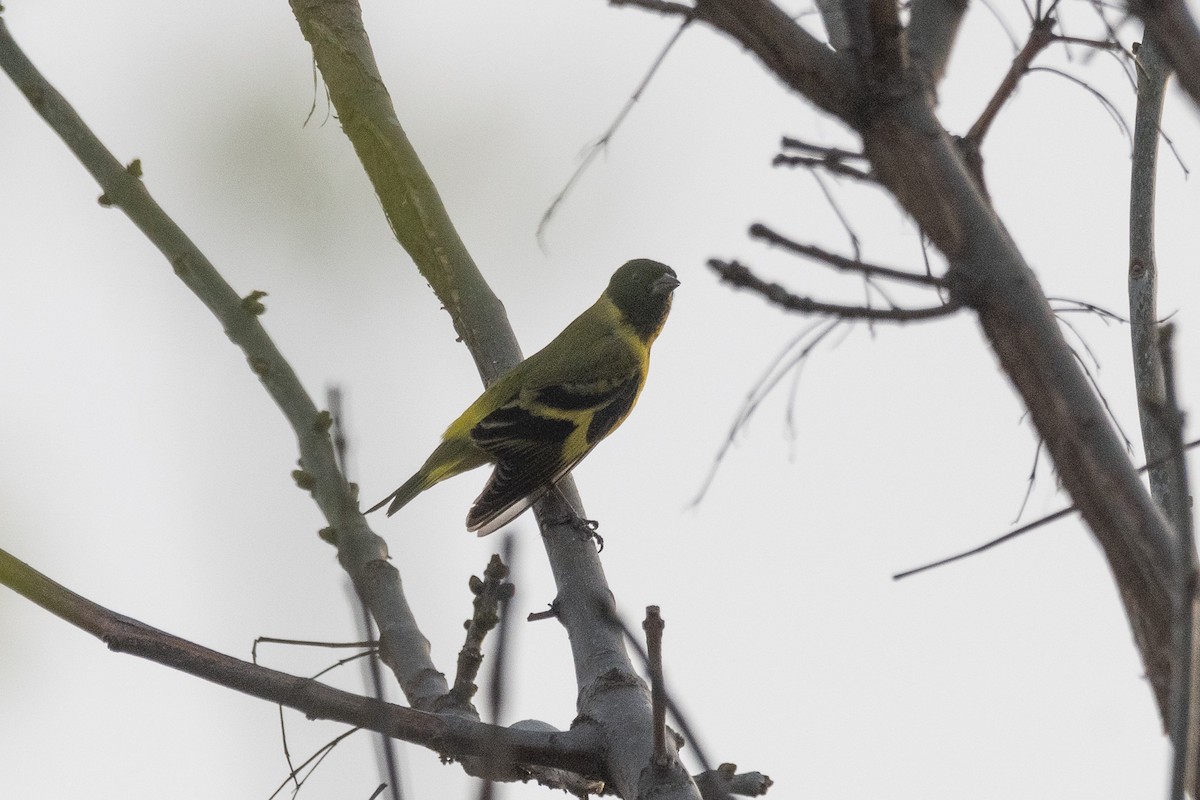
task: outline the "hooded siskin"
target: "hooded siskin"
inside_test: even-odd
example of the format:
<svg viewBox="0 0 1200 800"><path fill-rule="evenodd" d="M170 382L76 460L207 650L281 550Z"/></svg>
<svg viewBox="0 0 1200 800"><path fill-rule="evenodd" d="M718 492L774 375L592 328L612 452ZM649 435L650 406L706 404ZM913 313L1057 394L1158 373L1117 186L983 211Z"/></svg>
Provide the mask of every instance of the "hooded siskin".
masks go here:
<svg viewBox="0 0 1200 800"><path fill-rule="evenodd" d="M439 445L416 474L366 513L388 504L389 516L436 483L485 464L495 464L488 482L467 515L467 529L481 536L494 532L520 515L564 477L606 436L619 426L631 411L646 381L651 346L664 325L678 280L673 269L650 259L635 259L617 269L599 300L569 324L555 339L498 379L448 427Z"/></svg>

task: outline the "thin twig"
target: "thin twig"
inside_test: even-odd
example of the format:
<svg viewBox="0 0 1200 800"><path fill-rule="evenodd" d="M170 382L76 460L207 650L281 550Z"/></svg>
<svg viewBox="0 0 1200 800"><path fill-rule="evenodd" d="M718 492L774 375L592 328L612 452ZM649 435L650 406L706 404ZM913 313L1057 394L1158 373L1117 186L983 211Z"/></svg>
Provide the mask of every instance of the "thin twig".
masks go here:
<svg viewBox="0 0 1200 800"><path fill-rule="evenodd" d="M585 172L610 143L624 121L638 101L674 46L692 21L690 14L683 21L657 56L633 93L602 135L588 147L583 157L564 185L552 200L540 219L535 236L544 249L544 236L545 230L558 208L574 188ZM675 4L665 3L653 10L676 13Z"/></svg>
<svg viewBox="0 0 1200 800"><path fill-rule="evenodd" d="M707 263L725 281L737 287L749 289L761 295L770 302L788 310L809 314L823 314L847 320L870 320L900 322L922 321L951 315L960 309L960 304L952 299L941 305L921 308L876 309L867 307L831 304L792 294L779 284L765 281L757 277L746 267L735 261L727 262L711 258Z"/></svg>
<svg viewBox="0 0 1200 800"><path fill-rule="evenodd" d="M1120 111L1104 94L1085 81L1060 69L1052 67L1032 67L1027 70L1031 73L1042 72L1053 74L1064 78L1081 87L1098 100L1132 146L1132 131Z"/></svg>
<svg viewBox="0 0 1200 800"><path fill-rule="evenodd" d="M1052 38L1055 43L1060 43L1066 45L1077 45L1099 50L1112 50L1119 51L1123 49L1122 45L1118 42L1110 40L1097 40L1059 34L1055 34Z"/></svg>
<svg viewBox="0 0 1200 800"><path fill-rule="evenodd" d="M781 140L780 146L784 149L800 150L822 158L837 161L853 160L866 162L867 158L865 154L861 152L842 149L837 147L814 144L794 137L784 136Z"/></svg>
<svg viewBox="0 0 1200 800"><path fill-rule="evenodd" d="M1031 21L1032 25L1028 38L1014 58L1004 78L993 94L986 107L964 138L977 149L980 145L1001 109L1013 94L1020 79L1027 73L1034 58L1053 41L1052 29L1056 20L1048 16Z"/></svg>
<svg viewBox="0 0 1200 800"><path fill-rule="evenodd" d="M1014 54L1020 50L1021 46L1015 33L1009 25L1006 19L998 11L991 0L982 0L982 4L995 20L1009 41L1013 50ZM1028 13L1027 5L1026 9Z"/></svg>
<svg viewBox="0 0 1200 800"><path fill-rule="evenodd" d="M292 768L290 773L268 798L268 800L274 800L289 782L294 782L293 796L298 792L320 764L342 741L363 728L354 727L339 735L316 750L312 755L299 765ZM300 776L300 772L311 764L311 768L305 775Z"/></svg>
<svg viewBox="0 0 1200 800"><path fill-rule="evenodd" d="M782 378L793 369L799 369L813 350L836 328L843 324L840 319L815 321L795 337L778 353L760 378L751 388L715 457L707 475L690 506L694 507L702 501L714 482L720 466L736 439L737 435L748 422L761 403L770 393ZM789 359L789 354L811 336L811 340L793 357Z"/></svg>
<svg viewBox="0 0 1200 800"><path fill-rule="evenodd" d="M482 647L485 637L500 622L499 609L500 603L512 592L512 586L506 580L509 574L509 568L497 554L492 556L484 571L483 580L473 575L469 581L469 588L474 596L472 617L466 623L465 641L458 655L455 679L446 699L450 706L468 708L477 690L475 682L483 659Z"/></svg>
<svg viewBox="0 0 1200 800"><path fill-rule="evenodd" d="M1048 302L1059 302L1072 304L1074 308L1051 307L1053 311L1057 314L1075 311L1081 311L1096 314L1103 321L1113 321L1125 324L1129 323L1128 319L1104 307L1085 301L1054 296L1047 296Z"/></svg>
<svg viewBox="0 0 1200 800"><path fill-rule="evenodd" d="M647 667L651 685L652 716L654 727L654 761L657 766L666 766L670 757L666 747L666 694L663 675L662 642L665 625L658 605L647 606L643 627L646 637Z"/></svg>
<svg viewBox="0 0 1200 800"><path fill-rule="evenodd" d="M498 629L490 687L490 710L491 722L495 725L500 725L503 714L508 644L511 625L511 602L514 592L513 583L503 582L498 593ZM498 743L490 749L485 759L484 779L480 792L480 800L492 800L495 793L494 775L498 773L501 766L511 762L510 756ZM512 571L515 537L509 532L501 543L501 554L494 556L488 568L489 573L497 562L503 567L505 579Z"/></svg>
<svg viewBox="0 0 1200 800"><path fill-rule="evenodd" d="M977 554L982 553L1032 530L1069 515L1077 510L1074 505L1042 517L1001 536L969 550L908 570L893 575L893 580L899 580L945 565L956 562Z"/></svg>
<svg viewBox="0 0 1200 800"><path fill-rule="evenodd" d="M799 243L780 234L760 223L754 223L749 230L750 236L787 250L825 263L840 270L922 285L943 287L947 284L944 279L927 274L921 274L872 264L838 255L815 246Z"/></svg>
<svg viewBox="0 0 1200 800"><path fill-rule="evenodd" d="M712 771L712 767L706 751L685 715L675 701L671 693L667 691L664 684L662 691L663 701L683 735L685 741L690 744L701 767L706 772ZM604 605L603 610L608 615L609 623L622 632L626 641L635 651L643 666L648 670L650 669L650 656L634 632L616 612L612 605Z"/></svg>
<svg viewBox="0 0 1200 800"><path fill-rule="evenodd" d="M818 172L810 172L813 178L820 188L830 207L834 212L849 238L854 254L855 260L861 260L861 245L860 240L830 189Z"/></svg>
<svg viewBox="0 0 1200 800"><path fill-rule="evenodd" d="M812 169L824 169L832 174L851 178L867 183L878 184L878 180L870 173L848 165L834 159L805 156L794 156L782 154L778 154L772 159L771 166L801 167Z"/></svg>
<svg viewBox="0 0 1200 800"><path fill-rule="evenodd" d="M952 563L989 550L996 546L1049 523L1062 518L1078 510L1077 506L1071 505L1033 521L1021 527L969 550L893 575L893 580L898 580L918 574L937 567ZM1180 450L1165 455L1163 458L1138 468L1137 473L1143 473L1171 458L1176 458ZM1190 450L1200 446L1200 438L1183 444L1182 451Z"/></svg>
<svg viewBox="0 0 1200 800"><path fill-rule="evenodd" d="M1029 475L1027 479L1027 484L1025 492L1017 514L1012 521L1014 525L1023 515L1032 494L1036 479L1041 453L1044 446L1044 439L1039 435L1035 450L1035 454Z"/></svg>
<svg viewBox="0 0 1200 800"><path fill-rule="evenodd" d="M348 463L350 446L343 406L343 393L338 385L327 387L326 396L327 405L332 421L331 433L338 463L347 481L352 480ZM392 800L404 800L395 739L381 733L377 737L377 752L381 762L379 766L384 778L383 785L377 790L377 795L390 787ZM368 605L352 581L348 581L348 594L351 605L357 608L357 622L360 634L369 639L377 639L374 622ZM381 664L376 643L370 658L364 662L363 671L372 696L379 701L386 701Z"/></svg>

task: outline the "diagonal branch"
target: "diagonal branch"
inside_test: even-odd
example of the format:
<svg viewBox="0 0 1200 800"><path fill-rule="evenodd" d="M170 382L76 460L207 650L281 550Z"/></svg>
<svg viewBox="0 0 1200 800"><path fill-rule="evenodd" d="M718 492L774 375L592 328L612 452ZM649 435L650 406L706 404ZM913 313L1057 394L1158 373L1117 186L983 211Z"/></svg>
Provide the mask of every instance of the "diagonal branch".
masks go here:
<svg viewBox="0 0 1200 800"><path fill-rule="evenodd" d="M772 303L788 310L804 313L821 314L847 320L858 320L903 322L920 321L948 316L958 311L961 306L953 301L937 306L916 309L896 308L879 309L863 306L853 306L825 303L792 294L779 284L765 281L757 277L746 267L735 261L727 262L711 258L707 263L727 283L756 292Z"/></svg>
<svg viewBox="0 0 1200 800"><path fill-rule="evenodd" d="M868 277L876 277L933 287L943 287L947 284L944 279L931 275L911 272L867 263L835 254L818 247L793 241L759 223L754 223L749 230L750 236L780 247L791 252L821 261L839 270L858 273Z"/></svg>
<svg viewBox="0 0 1200 800"><path fill-rule="evenodd" d="M841 85L833 103L827 86L806 79L793 67L804 58L778 52L795 26L767 0L705 0L703 19L743 45L786 85L840 117L860 133L874 173L948 260L952 300L975 309L986 337L1030 413L1030 417L1052 457L1060 477L1101 546L1112 571L1163 720L1168 720L1174 559L1170 529L1139 480L1084 373L1076 363L1037 280L935 114L927 93L917 90L891 97L887 103L875 104L859 84ZM1196 76L1194 97L1200 98L1200 55L1182 67ZM1140 8L1150 22L1145 7L1183 9L1180 0L1154 0ZM1200 42L1189 30L1180 35L1189 47Z"/></svg>
<svg viewBox="0 0 1200 800"><path fill-rule="evenodd" d="M355 492L340 472L328 433L331 420L327 413L320 414L293 371L259 322L261 292L243 299L227 284L209 260L149 194L136 169L122 167L66 101L28 61L0 17L0 66L103 188L102 202L120 208L172 265L177 276L214 313L230 340L245 353L249 365L286 417L298 438L301 468L295 474L298 483L308 490L331 526L323 534L339 544L339 557L375 616L380 631L381 651L414 707L423 707L446 692L446 682L428 657L428 646L403 595L398 572L387 563L387 543L371 532L358 512Z"/></svg>
<svg viewBox="0 0 1200 800"><path fill-rule="evenodd" d="M434 186L403 131L375 61L357 2L350 0L290 0L302 32L311 45L338 116L376 190L394 232L443 301L487 384L520 360L520 352L502 307L479 273L445 213ZM578 717L605 732L606 772L617 793L630 798L659 784L661 800L696 797L696 787L688 780L670 782L670 776L656 774L650 783L642 774L652 754L649 694L635 673L620 633L606 624L598 609L614 602L594 547L569 522L571 508L583 510L572 481L568 478L535 507L558 594L555 600L556 616L568 631L579 691Z"/></svg>
<svg viewBox="0 0 1200 800"><path fill-rule="evenodd" d="M1004 104L1011 98L1021 78L1028 72L1032 62L1040 53L1054 41L1052 31L1057 19L1049 15L1034 21L1027 39L1024 45L1014 58L1005 76L993 94L984 110L964 138L975 147L979 147Z"/></svg>
<svg viewBox="0 0 1200 800"><path fill-rule="evenodd" d="M0 582L58 617L103 641L111 651L130 654L199 677L230 689L300 711L310 718L331 720L372 730L430 748L444 755L458 757L486 755L493 743L500 740L518 763L530 763L595 776L603 772L599 741L588 726L580 726L568 732L544 732L500 727L449 715L432 714L345 692L307 678L301 678L246 662L187 641L101 606L73 592L0 549Z"/></svg>

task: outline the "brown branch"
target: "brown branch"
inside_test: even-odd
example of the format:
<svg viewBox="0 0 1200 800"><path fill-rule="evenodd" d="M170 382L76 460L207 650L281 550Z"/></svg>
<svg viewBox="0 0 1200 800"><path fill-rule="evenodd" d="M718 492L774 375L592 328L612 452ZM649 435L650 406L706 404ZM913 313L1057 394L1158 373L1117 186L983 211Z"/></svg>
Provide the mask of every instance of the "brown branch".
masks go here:
<svg viewBox="0 0 1200 800"><path fill-rule="evenodd" d="M736 287L749 289L761 295L770 302L788 310L809 314L820 314L848 320L858 320L904 322L921 321L949 316L959 310L960 305L954 301L937 306L913 309L899 308L878 309L862 306L831 304L792 294L779 284L765 281L757 277L746 267L735 261L727 262L711 258L707 263L726 282Z"/></svg>
<svg viewBox="0 0 1200 800"><path fill-rule="evenodd" d="M789 136L783 136L779 147L786 149L799 150L837 161L853 160L866 161L865 153L828 146L815 144Z"/></svg>
<svg viewBox="0 0 1200 800"><path fill-rule="evenodd" d="M812 169L823 169L830 173L873 184L877 183L876 179L868 173L830 158L819 158L804 156L793 156L778 154L772 159L771 166L802 167Z"/></svg>
<svg viewBox="0 0 1200 800"><path fill-rule="evenodd" d="M1013 94L1021 78L1027 73L1032 62L1039 54L1055 40L1052 30L1057 20L1050 16L1046 16L1033 23L1028 37L1024 45L1014 58L1004 78L993 94L984 110L965 136L965 140L978 149L1000 110Z"/></svg>
<svg viewBox="0 0 1200 800"><path fill-rule="evenodd" d="M880 84L889 85L899 81L906 73L908 66L908 54L905 38L905 30L900 20L897 0L868 0L869 24L872 42L871 61L874 80Z"/></svg>
<svg viewBox="0 0 1200 800"><path fill-rule="evenodd" d="M858 273L870 277L876 277L933 287L946 287L946 281L939 277L871 264L832 253L815 246L800 243L783 236L760 223L754 223L749 230L750 236L787 250L825 263L839 270Z"/></svg>
<svg viewBox="0 0 1200 800"><path fill-rule="evenodd" d="M1173 566L1172 535L1105 418L1101 405L1071 353L1036 278L933 111L928 94L917 90L890 98L887 104L871 104L855 83L838 91L834 103L827 86L800 79L791 66L805 60L777 52L788 32L763 28L794 28L791 20L777 21L767 0L704 0L706 10L719 5L723 14L708 12L704 18L747 48L784 83L840 117L860 133L874 173L951 264L947 278L953 301L973 308L1000 364L1022 398L1065 486L1103 549L1120 594L1163 720L1168 718L1167 690L1170 672ZM1195 97L1200 97L1200 54L1183 66L1197 76ZM1155 7L1184 8L1178 0L1154 0Z"/></svg>
<svg viewBox="0 0 1200 800"><path fill-rule="evenodd" d="M844 54L835 52L802 28L784 11L768 0L753 0L749 2L730 2L726 0L699 0L694 7L657 0L608 0L612 5L639 7L650 11L692 17L730 34L764 59L770 69L824 110L841 118L857 116L858 112L853 95L853 62Z"/></svg>
<svg viewBox="0 0 1200 800"><path fill-rule="evenodd" d="M1181 86L1191 97L1193 102L1200 107L1200 30L1187 5L1186 0L1130 0L1129 10L1141 18L1163 51L1168 61L1178 77Z"/></svg>
<svg viewBox="0 0 1200 800"><path fill-rule="evenodd" d="M433 714L386 703L249 663L187 641L101 606L67 589L0 549L0 582L63 620L100 639L112 651L137 656L257 698L298 710L311 718L331 720L384 733L453 757L484 756L492 740L504 742L516 761L565 769L584 775L602 775L604 769L599 742L590 726L581 726L569 732L543 733L494 726L454 716Z"/></svg>
<svg viewBox="0 0 1200 800"><path fill-rule="evenodd" d="M1055 43L1060 43L1066 45L1077 45L1096 50L1124 52L1124 47L1119 41L1107 40L1099 40L1056 34L1052 38Z"/></svg>
<svg viewBox="0 0 1200 800"><path fill-rule="evenodd" d="M938 567L958 561L989 550L998 545L1048 524L1080 510L1075 504L1051 513L969 550L893 575L895 581ZM1155 461L1149 462L1136 470L1141 474L1172 460L1182 458L1185 452L1200 446L1200 439L1181 444Z"/></svg>

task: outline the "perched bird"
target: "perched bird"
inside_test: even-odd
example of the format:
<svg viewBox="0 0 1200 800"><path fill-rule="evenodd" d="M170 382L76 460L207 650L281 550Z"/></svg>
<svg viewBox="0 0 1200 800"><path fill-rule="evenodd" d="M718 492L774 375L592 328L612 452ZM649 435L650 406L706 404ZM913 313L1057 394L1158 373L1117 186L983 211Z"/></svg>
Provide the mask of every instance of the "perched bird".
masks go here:
<svg viewBox="0 0 1200 800"><path fill-rule="evenodd" d="M615 272L602 296L545 346L498 379L446 429L441 442L417 473L367 513L390 503L387 514L392 515L420 493L445 479L486 464L496 465L486 485L467 515L466 528L483 536L508 524L544 495L629 415L644 385L648 369L650 349L665 322L678 280L672 268L653 260L639 259L627 262Z"/></svg>

